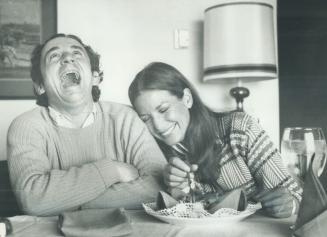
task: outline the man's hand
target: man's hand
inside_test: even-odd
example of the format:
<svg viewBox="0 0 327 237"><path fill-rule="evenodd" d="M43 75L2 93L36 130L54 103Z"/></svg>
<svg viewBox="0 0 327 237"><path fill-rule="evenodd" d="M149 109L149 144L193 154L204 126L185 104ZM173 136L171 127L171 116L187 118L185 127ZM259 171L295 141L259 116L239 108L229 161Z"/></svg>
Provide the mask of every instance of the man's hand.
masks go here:
<svg viewBox="0 0 327 237"><path fill-rule="evenodd" d="M290 217L293 213L293 209L296 204L296 202L294 198L286 188L276 188L278 189L267 191L269 192L263 192L256 196L255 199L260 202L261 202L263 209L263 211L269 215L270 216L278 218L283 218Z"/></svg>
<svg viewBox="0 0 327 237"><path fill-rule="evenodd" d="M179 158L177 157L172 157L169 161L164 170L164 181L166 185L170 188L177 188L181 189L185 188L185 183L188 183L188 173L191 173L191 175L194 175L194 172L198 169L198 165L190 165L185 162Z"/></svg>
<svg viewBox="0 0 327 237"><path fill-rule="evenodd" d="M138 170L133 166L129 164L121 162L115 162L115 165L117 172L119 182L123 182L123 183L132 181L138 178L139 176Z"/></svg>

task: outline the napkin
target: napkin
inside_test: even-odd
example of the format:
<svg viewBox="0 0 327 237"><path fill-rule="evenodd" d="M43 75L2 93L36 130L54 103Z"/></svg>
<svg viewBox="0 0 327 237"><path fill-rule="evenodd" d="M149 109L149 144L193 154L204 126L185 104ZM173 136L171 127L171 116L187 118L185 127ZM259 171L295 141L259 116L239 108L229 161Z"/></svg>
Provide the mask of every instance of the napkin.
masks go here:
<svg viewBox="0 0 327 237"><path fill-rule="evenodd" d="M125 214L124 209L120 208L121 209L88 209L77 211L69 212L65 212L59 216L59 220L58 224L59 228L63 234L67 237L100 237L123 236L132 233L132 227L129 219L127 215Z"/></svg>
<svg viewBox="0 0 327 237"><path fill-rule="evenodd" d="M326 167L321 176L322 180L319 179L313 168L314 156L310 163L308 172L305 177L302 200L300 204L299 211L295 226L294 236L301 237L319 237L326 236L327 228L327 194L323 184L327 182L326 175Z"/></svg>
<svg viewBox="0 0 327 237"><path fill-rule="evenodd" d="M247 198L245 192L241 189L236 189L229 192L228 192L221 196L217 196L212 200L214 201L208 199L209 203L206 207L209 213L213 214L217 211L222 208L230 208L235 210L242 211L246 209L247 205Z"/></svg>
<svg viewBox="0 0 327 237"><path fill-rule="evenodd" d="M158 210L160 210L170 208L178 204L178 202L175 198L171 196L167 193L163 191L159 191L159 192L156 199L156 205Z"/></svg>

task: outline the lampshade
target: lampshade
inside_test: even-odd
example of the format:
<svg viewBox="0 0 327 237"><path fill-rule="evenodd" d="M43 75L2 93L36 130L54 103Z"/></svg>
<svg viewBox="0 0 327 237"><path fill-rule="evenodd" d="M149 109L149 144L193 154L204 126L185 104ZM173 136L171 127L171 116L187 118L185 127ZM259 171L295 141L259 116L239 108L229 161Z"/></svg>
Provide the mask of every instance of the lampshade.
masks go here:
<svg viewBox="0 0 327 237"><path fill-rule="evenodd" d="M219 79L232 79L230 78L257 80L272 79L277 77L277 69L276 62L273 6L267 3L253 2L235 2L222 4L205 9L204 34L204 81Z"/></svg>

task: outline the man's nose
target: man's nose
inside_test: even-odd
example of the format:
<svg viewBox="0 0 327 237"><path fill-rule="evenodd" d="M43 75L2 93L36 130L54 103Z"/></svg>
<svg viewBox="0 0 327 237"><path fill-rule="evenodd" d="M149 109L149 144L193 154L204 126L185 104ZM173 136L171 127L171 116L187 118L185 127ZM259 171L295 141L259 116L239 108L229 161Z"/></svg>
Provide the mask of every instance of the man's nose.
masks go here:
<svg viewBox="0 0 327 237"><path fill-rule="evenodd" d="M72 63L74 62L74 59L71 53L66 52L66 53L63 54L62 57L61 63L63 64Z"/></svg>

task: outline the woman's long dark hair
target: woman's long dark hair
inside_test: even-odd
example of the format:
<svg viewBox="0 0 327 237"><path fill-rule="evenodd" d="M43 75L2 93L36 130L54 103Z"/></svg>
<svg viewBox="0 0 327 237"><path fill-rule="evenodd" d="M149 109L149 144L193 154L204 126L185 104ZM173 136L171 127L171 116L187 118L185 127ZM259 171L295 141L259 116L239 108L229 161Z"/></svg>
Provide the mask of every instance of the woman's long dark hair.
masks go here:
<svg viewBox="0 0 327 237"><path fill-rule="evenodd" d="M154 62L147 66L137 74L129 88L129 98L133 106L136 99L143 91L150 90L165 90L179 98L183 97L185 88L190 89L193 99L193 104L190 110L190 122L184 138L183 143L189 151L188 158L191 162L199 165L200 178L211 182L211 180L216 179L218 175L218 165L217 148L216 144L218 131L217 124L214 113L203 103L194 87L192 85L185 77L185 76L172 66L161 62ZM171 148L159 141L157 141L162 150L166 156L171 156Z"/></svg>

